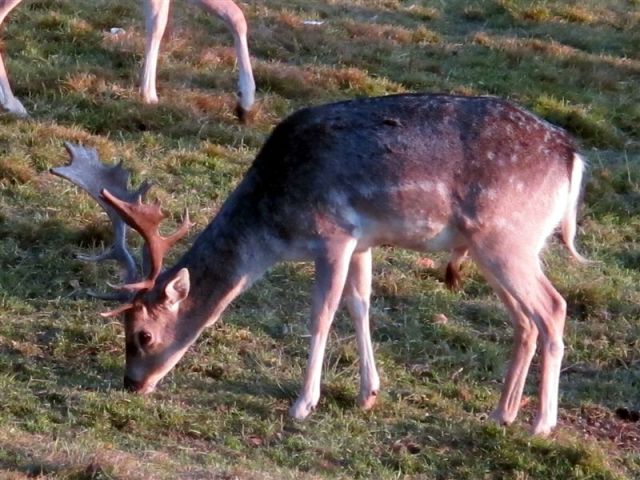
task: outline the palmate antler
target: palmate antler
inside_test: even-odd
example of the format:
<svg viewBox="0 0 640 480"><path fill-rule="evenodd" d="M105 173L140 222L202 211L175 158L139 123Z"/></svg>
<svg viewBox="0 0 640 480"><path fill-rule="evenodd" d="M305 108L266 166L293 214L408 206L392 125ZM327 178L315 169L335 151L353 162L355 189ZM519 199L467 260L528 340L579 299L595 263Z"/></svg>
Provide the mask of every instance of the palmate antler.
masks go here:
<svg viewBox="0 0 640 480"><path fill-rule="evenodd" d="M142 204L142 198L152 185L145 181L137 189L128 190L130 172L122 168L122 163L112 166L106 165L101 162L95 149L91 149L65 142L65 146L70 156L70 164L62 167L51 168L51 173L66 179L85 190L105 211L113 224L114 244L100 255L95 256L77 255L77 258L87 261L101 261L111 259L115 260L123 266L125 273L124 277L125 285L121 288L125 291L114 294L100 294L89 292L91 296L106 299L126 301L130 299L132 292L152 287L162 268L162 259L170 247L187 233L192 225L186 212L182 226L172 235L166 238L159 235L158 226L165 217L158 202L154 205ZM136 260L127 247L126 238L127 224L138 231L146 241L145 252L149 258L142 261L149 264L148 268L144 265L148 278L140 282ZM122 311L126 306L113 311Z"/></svg>
<svg viewBox="0 0 640 480"><path fill-rule="evenodd" d="M190 222L188 211L184 212L182 224L173 234L168 237L161 236L158 229L159 225L167 215L162 211L160 201L153 204L143 204L139 196L136 203L124 201L110 193L107 189L103 189L101 196L113 209L117 211L125 222L140 233L145 240L150 256L150 269L147 279L134 283L126 284L120 288L130 291L138 291L152 288L162 269L163 258L167 251L179 240L186 235L188 231L194 224Z"/></svg>

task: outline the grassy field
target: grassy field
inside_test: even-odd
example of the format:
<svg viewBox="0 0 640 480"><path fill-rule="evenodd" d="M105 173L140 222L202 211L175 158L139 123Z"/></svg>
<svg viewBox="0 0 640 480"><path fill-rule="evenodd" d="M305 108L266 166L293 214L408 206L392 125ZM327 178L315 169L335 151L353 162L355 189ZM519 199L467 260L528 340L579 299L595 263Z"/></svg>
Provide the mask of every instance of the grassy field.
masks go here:
<svg viewBox="0 0 640 480"><path fill-rule="evenodd" d="M632 0L535 1L527 0L418 1L276 0L245 2L259 99L253 124L241 127L233 117L236 72L230 37L221 23L177 1L159 63L159 106L142 105L135 88L144 41L139 5L127 0L33 0L18 8L7 20L2 36L15 91L33 116L29 121L0 116L0 478L125 479L148 478L282 479L287 478L559 479L640 479L640 176L640 1ZM375 410L362 413L356 405L358 366L353 330L344 312L337 317L327 351L320 408L304 423L288 420L286 410L298 391L307 351L306 322L313 271L309 264L281 264L233 304L218 325L206 332L152 396L143 398L121 391L124 351L122 325L97 316L111 304L86 298L85 289L104 290L105 280L118 281L115 265L88 265L74 259L74 253L97 251L110 239L106 217L87 195L47 171L66 162L63 140L95 146L105 161L123 160L137 183L147 178L157 184L150 196L160 198L175 220L186 205L198 227L204 227L245 171L273 126L296 108L333 100L408 91L435 91L506 96L574 133L590 163L578 241L580 251L598 263L578 267L553 240L543 257L548 273L569 304L558 430L548 439L532 438L527 431L535 405L537 358L532 367L523 410L515 425L503 429L485 419L498 400L512 332L505 312L472 264L464 267L465 284L459 293L447 292L442 282L444 256L434 256L433 268L419 254L387 248L376 251L372 323L383 388ZM127 32L113 37L106 31L119 26Z"/></svg>

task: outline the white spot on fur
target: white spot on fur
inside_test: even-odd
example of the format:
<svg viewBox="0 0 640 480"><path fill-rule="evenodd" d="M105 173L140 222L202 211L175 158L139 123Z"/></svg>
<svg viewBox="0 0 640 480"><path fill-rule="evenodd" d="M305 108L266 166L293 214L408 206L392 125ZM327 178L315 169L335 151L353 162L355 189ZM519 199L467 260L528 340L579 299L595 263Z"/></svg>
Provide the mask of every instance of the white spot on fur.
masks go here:
<svg viewBox="0 0 640 480"><path fill-rule="evenodd" d="M420 191L428 193L433 192L436 187L433 181L425 180L427 181L411 181L405 182L399 185L390 185L378 187L364 187L360 186L358 191L364 198L373 198L380 194L391 194L399 192L414 191Z"/></svg>
<svg viewBox="0 0 640 480"><path fill-rule="evenodd" d="M508 229L510 225L508 220L503 217L499 217L495 219L495 226L499 229L503 230Z"/></svg>
<svg viewBox="0 0 640 480"><path fill-rule="evenodd" d="M436 190L440 196L445 197L446 197L448 193L448 189L444 183L442 182L438 182L436 186Z"/></svg>

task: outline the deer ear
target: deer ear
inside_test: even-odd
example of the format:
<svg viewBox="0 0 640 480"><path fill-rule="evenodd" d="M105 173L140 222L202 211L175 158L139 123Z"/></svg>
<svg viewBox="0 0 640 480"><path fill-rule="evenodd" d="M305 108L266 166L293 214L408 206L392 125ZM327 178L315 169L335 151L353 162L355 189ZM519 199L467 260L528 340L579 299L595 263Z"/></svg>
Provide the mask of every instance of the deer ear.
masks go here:
<svg viewBox="0 0 640 480"><path fill-rule="evenodd" d="M182 268L174 277L173 279L168 282L164 290L166 306L172 307L178 304L187 297L190 289L190 279L188 270L186 268Z"/></svg>

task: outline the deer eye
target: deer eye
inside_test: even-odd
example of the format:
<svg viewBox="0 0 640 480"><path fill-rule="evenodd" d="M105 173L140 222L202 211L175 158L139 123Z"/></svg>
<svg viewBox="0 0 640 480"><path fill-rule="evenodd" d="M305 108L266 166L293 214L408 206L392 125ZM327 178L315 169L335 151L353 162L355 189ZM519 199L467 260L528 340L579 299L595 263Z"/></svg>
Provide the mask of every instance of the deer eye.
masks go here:
<svg viewBox="0 0 640 480"><path fill-rule="evenodd" d="M152 334L150 332L146 331L143 330L138 333L138 340L141 347L147 347L152 342L153 338Z"/></svg>

